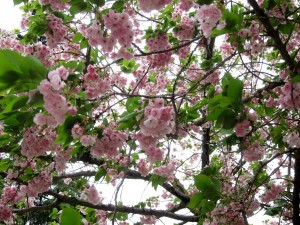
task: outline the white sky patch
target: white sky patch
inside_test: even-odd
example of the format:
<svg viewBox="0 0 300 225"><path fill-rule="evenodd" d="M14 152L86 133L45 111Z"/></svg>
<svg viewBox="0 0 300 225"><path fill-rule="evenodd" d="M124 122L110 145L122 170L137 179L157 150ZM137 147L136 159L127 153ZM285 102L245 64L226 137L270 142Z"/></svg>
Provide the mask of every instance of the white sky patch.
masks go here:
<svg viewBox="0 0 300 225"><path fill-rule="evenodd" d="M0 14L0 28L3 29L10 31L11 31L16 28L19 28L21 19L22 17L22 13L19 9L19 5L15 6L14 5L13 0L0 0L1 1Z"/></svg>

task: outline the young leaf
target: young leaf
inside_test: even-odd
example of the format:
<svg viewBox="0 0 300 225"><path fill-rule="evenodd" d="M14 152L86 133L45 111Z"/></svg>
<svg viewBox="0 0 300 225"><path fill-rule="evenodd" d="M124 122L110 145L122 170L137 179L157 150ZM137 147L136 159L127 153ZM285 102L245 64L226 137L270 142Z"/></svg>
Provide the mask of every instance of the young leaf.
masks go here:
<svg viewBox="0 0 300 225"><path fill-rule="evenodd" d="M61 221L61 225L81 225L81 218L80 213L76 210L72 208L63 208L62 212Z"/></svg>

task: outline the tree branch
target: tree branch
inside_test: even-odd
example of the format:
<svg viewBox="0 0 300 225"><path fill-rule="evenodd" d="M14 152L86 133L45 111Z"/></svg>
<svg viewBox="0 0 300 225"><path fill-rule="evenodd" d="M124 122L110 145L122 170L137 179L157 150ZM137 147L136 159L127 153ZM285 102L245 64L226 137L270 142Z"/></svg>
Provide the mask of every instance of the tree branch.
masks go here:
<svg viewBox="0 0 300 225"><path fill-rule="evenodd" d="M267 15L265 14L263 9L261 9L255 0L248 0L248 2L252 7L254 10L254 11L258 18L264 26L266 28L267 34L268 35L274 40L274 44L275 46L279 51L282 57L289 67L291 71L293 71L295 67L295 63L291 56L289 54L287 50L286 51L286 46L285 46L280 38L279 34L274 28L271 24L269 19Z"/></svg>
<svg viewBox="0 0 300 225"><path fill-rule="evenodd" d="M300 149L296 149L295 153L295 157L294 174L294 179L293 184L294 182L293 195L292 203L293 207L293 225L299 225L300 223L299 208L300 200L299 196L300 192Z"/></svg>
<svg viewBox="0 0 300 225"><path fill-rule="evenodd" d="M58 201L62 202L67 203L74 206L83 206L96 209L108 211L112 211L116 210L116 212L120 212L137 214L144 215L152 215L158 217L166 217L182 221L196 222L200 219L196 216L188 215L182 215L170 212L171 211L161 210L156 210L152 209L140 208L124 206L116 206L112 204L103 204L95 205L85 201L79 200L73 197L70 197L56 193L52 191L48 191L43 194L46 194L55 197ZM37 207L34 207L36 211L41 208ZM19 212L23 212L20 209Z"/></svg>

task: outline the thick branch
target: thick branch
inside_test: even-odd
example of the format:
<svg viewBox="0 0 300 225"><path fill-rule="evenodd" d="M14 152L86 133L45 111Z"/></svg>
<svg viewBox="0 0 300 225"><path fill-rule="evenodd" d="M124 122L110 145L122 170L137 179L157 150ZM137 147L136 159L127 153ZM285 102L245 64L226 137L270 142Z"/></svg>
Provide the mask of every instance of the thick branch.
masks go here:
<svg viewBox="0 0 300 225"><path fill-rule="evenodd" d="M190 200L190 198L186 195L178 190L170 184L169 183L165 183L161 185L164 188L169 192L181 200L185 203L188 203ZM140 173L136 172L138 171L128 170L125 176L129 179L139 179L149 181L151 175L150 175L143 177Z"/></svg>
<svg viewBox="0 0 300 225"><path fill-rule="evenodd" d="M209 159L210 145L209 147L210 139L210 128L204 128L203 131L202 149L202 153L201 157L202 163L202 169L209 165Z"/></svg>
<svg viewBox="0 0 300 225"><path fill-rule="evenodd" d="M178 198L183 202L186 204L190 201L190 198L186 195L180 191L178 190L170 184L169 183L165 183L161 185L161 186L169 192ZM60 179L69 178L73 178L85 176L95 176L96 172L97 171L80 171L82 172L67 174L65 174L57 176L54 177L53 180L56 181ZM132 170L128 170L125 174L125 178L130 179L138 179L142 180L149 181L151 175L150 175L143 177L139 172Z"/></svg>
<svg viewBox="0 0 300 225"><path fill-rule="evenodd" d="M20 209L15 209L11 210L14 212L12 213L21 214L27 213L34 212L49 210L53 209L53 208L58 206L58 202L54 202L53 204L46 205L33 207Z"/></svg>
<svg viewBox="0 0 300 225"><path fill-rule="evenodd" d="M299 197L300 191L300 149L297 149L295 152L295 157L294 176L294 180L293 197L292 201L293 207L293 225L298 225L300 224L299 207L300 201Z"/></svg>
<svg viewBox="0 0 300 225"><path fill-rule="evenodd" d="M49 192L45 192L45 194L50 195L54 197L59 201L62 202L67 203L74 206L83 206L91 208L103 210L108 211L112 211L116 210L116 212L121 212L137 214L144 215L153 215L157 217L166 217L182 221L196 222L200 219L197 216L183 215L176 214L169 211L163 210L157 210L151 209L139 208L124 206L116 206L112 204L104 204L94 205L90 203L85 201L79 200L73 197L70 197L59 194L52 191L47 191ZM35 207L35 210L37 210L37 207ZM18 211L21 212L23 211Z"/></svg>
<svg viewBox="0 0 300 225"><path fill-rule="evenodd" d="M64 174L53 177L53 181L56 181L61 179L70 178L85 177L89 177L94 176L96 175L96 171L80 171L80 172L68 174Z"/></svg>
<svg viewBox="0 0 300 225"><path fill-rule="evenodd" d="M145 52L140 49L136 44L132 43L134 47L136 47L139 51L142 54L135 54L134 57L138 57L145 56L149 55L156 54L164 53L172 51L177 50L181 48L185 47L191 44L196 41L200 40L200 37L197 37L189 41L187 41L183 44L176 46L175 47L163 50L156 51L150 52Z"/></svg>
<svg viewBox="0 0 300 225"><path fill-rule="evenodd" d="M261 95L263 91L266 91L271 90L277 87L281 86L285 84L285 82L281 81L277 82L272 82L268 83L265 87L258 89L251 95L249 97L243 98L242 102L243 104L247 103L253 99L254 98L259 97L259 95Z"/></svg>
<svg viewBox="0 0 300 225"><path fill-rule="evenodd" d="M258 18L264 26L266 29L268 35L274 40L274 44L275 46L279 51L282 57L289 67L292 72L295 68L295 63L291 56L289 54L287 50L286 51L286 46L285 46L280 38L279 34L274 28L271 24L269 19L267 15L263 12L265 11L259 7L256 0L248 0L248 3L251 5L254 10L254 11Z"/></svg>

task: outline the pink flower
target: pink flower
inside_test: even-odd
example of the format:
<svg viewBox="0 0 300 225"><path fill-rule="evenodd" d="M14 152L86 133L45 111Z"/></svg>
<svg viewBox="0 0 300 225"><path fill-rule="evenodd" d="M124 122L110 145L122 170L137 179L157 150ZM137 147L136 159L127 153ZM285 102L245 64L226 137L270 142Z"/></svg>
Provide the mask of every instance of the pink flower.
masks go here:
<svg viewBox="0 0 300 225"><path fill-rule="evenodd" d="M141 174L141 175L145 177L146 176L149 174L150 166L148 165L147 164L145 159L141 159L137 164L137 168L138 170Z"/></svg>
<svg viewBox="0 0 300 225"><path fill-rule="evenodd" d="M91 186L87 189L85 190L86 200L95 205L101 204L103 200L103 198L99 196L99 194L95 186L93 185Z"/></svg>
<svg viewBox="0 0 300 225"><path fill-rule="evenodd" d="M217 24L217 23L221 18L222 14L221 13L217 7L213 5L202 5L200 9L197 12L196 17L200 24L200 28L202 31L204 36L207 37L211 34L212 30Z"/></svg>
<svg viewBox="0 0 300 225"><path fill-rule="evenodd" d="M149 12L153 10L158 10L162 9L165 5L169 4L173 1L171 0L150 0L152 1L146 0L139 0L139 6L141 10L145 12Z"/></svg>
<svg viewBox="0 0 300 225"><path fill-rule="evenodd" d="M247 133L250 126L250 122L247 120L245 120L237 124L236 125L234 129L235 129L236 135L238 137L244 137Z"/></svg>
<svg viewBox="0 0 300 225"><path fill-rule="evenodd" d="M5 205L4 204L0 204L0 221L4 221L9 220L12 216L12 212L10 208L9 208Z"/></svg>
<svg viewBox="0 0 300 225"><path fill-rule="evenodd" d="M156 223L156 219L155 216L144 216L140 217L140 220L142 224L155 224Z"/></svg>
<svg viewBox="0 0 300 225"><path fill-rule="evenodd" d="M86 147L94 145L96 141L96 138L94 136L88 135L83 135L82 137L81 135L80 142L81 144Z"/></svg>

